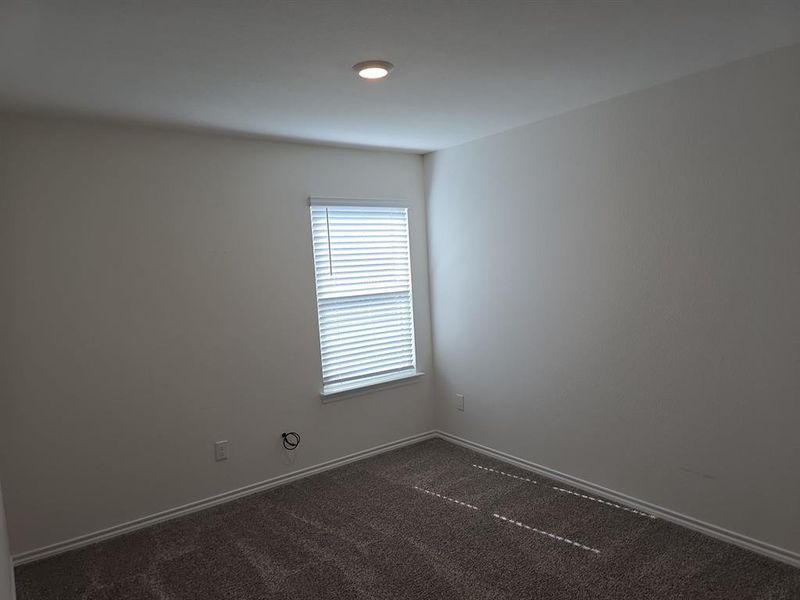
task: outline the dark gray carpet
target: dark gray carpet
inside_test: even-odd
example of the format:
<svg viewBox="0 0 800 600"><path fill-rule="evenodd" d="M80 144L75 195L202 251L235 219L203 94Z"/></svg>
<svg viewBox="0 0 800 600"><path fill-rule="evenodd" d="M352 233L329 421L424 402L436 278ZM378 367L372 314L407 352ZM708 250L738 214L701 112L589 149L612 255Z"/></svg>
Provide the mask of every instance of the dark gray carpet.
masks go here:
<svg viewBox="0 0 800 600"><path fill-rule="evenodd" d="M334 599L724 599L800 599L800 570L788 566L648 516L582 496L579 491L436 439L343 467L263 493L16 569L19 600L152 600Z"/></svg>

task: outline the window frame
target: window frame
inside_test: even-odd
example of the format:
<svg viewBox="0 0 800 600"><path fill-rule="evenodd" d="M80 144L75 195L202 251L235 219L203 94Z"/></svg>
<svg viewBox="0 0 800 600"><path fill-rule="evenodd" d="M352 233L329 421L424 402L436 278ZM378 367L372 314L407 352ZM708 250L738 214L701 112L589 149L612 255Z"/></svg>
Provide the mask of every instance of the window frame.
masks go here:
<svg viewBox="0 0 800 600"><path fill-rule="evenodd" d="M419 370L418 359L413 277L413 261L411 245L411 208L407 201L392 199L351 198L324 197L313 196L308 198L309 222L311 229L312 249L312 264L314 264L314 283L317 318L317 329L319 352L320 396L324 404L344 398L415 383L424 373ZM315 207L392 208L401 208L406 210L406 230L408 237L408 264L409 270L408 289L411 305L410 309L413 358L413 368L384 375L369 376L346 382L325 384L322 367L322 336L320 319L319 292L317 285L316 256L313 243L313 221L311 209Z"/></svg>

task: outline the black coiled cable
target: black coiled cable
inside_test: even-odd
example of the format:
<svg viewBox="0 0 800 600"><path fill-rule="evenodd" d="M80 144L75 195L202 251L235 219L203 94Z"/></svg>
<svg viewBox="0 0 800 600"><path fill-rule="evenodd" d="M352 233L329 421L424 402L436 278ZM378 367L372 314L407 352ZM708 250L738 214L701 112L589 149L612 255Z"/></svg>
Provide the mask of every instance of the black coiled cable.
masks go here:
<svg viewBox="0 0 800 600"><path fill-rule="evenodd" d="M284 447L288 450L293 450L299 445L300 441L300 436L295 432L282 433L282 442Z"/></svg>

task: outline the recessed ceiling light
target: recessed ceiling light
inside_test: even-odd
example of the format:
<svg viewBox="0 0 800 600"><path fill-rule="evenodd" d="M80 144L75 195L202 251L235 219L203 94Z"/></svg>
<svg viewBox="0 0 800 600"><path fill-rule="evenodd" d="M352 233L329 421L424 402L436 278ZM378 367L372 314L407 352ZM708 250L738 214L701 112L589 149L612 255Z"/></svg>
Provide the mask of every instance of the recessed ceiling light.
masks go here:
<svg viewBox="0 0 800 600"><path fill-rule="evenodd" d="M393 66L392 64L386 61L376 60L371 60L358 63L353 66L353 70L356 71L361 78L369 80L378 80L387 77Z"/></svg>

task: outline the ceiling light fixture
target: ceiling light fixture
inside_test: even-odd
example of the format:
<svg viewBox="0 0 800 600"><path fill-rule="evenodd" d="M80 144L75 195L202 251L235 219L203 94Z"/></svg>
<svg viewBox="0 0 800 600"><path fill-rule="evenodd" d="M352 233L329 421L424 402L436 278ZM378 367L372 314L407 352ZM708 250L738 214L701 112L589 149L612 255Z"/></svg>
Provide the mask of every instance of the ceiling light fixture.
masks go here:
<svg viewBox="0 0 800 600"><path fill-rule="evenodd" d="M356 71L361 78L369 80L379 80L385 78L393 68L392 64L386 61L376 60L371 60L358 63L353 66L353 70Z"/></svg>

